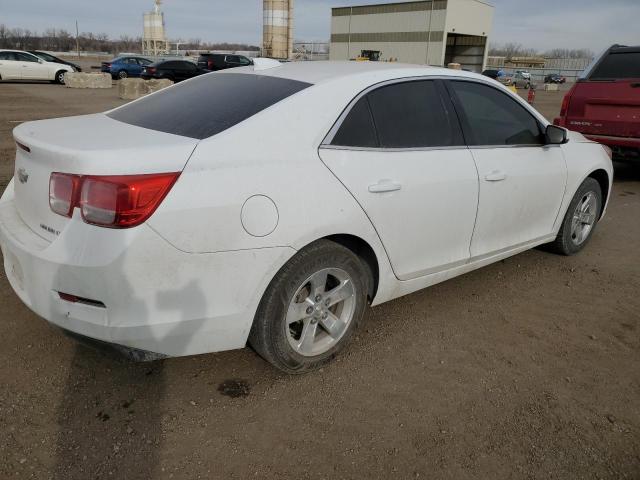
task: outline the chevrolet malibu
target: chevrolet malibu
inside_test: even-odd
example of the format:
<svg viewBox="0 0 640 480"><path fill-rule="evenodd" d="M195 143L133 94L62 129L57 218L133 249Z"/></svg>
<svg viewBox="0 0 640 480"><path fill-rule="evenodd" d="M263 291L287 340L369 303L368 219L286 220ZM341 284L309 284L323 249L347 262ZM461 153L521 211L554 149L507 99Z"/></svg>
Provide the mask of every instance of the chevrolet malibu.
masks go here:
<svg viewBox="0 0 640 480"><path fill-rule="evenodd" d="M13 130L17 148L14 177L0 200L0 242L9 283L27 306L53 324L73 334L114 345L140 359L199 354L251 346L275 367L290 373L305 373L329 361L348 344L360 325L367 305L378 305L543 244L564 256L583 250L604 213L611 188L612 166L607 148L550 123L527 104L493 80L472 73L428 67L365 62L305 62L284 64L256 59L256 65L204 75L105 113L25 123Z"/></svg>

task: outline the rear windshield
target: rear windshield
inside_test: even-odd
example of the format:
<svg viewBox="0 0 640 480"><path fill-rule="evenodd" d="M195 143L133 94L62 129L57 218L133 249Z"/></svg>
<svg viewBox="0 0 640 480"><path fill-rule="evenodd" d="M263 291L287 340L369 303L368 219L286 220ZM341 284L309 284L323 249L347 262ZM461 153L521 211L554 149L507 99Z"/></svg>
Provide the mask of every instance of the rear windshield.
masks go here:
<svg viewBox="0 0 640 480"><path fill-rule="evenodd" d="M213 73L201 76L120 108L108 114L109 118L129 124L162 132L198 139L204 139L217 134L249 118L263 110L312 85L308 83L275 77L250 74L226 73Z"/></svg>
<svg viewBox="0 0 640 480"><path fill-rule="evenodd" d="M611 80L634 79L640 78L640 52L613 52L608 54L596 68L590 76L590 80Z"/></svg>

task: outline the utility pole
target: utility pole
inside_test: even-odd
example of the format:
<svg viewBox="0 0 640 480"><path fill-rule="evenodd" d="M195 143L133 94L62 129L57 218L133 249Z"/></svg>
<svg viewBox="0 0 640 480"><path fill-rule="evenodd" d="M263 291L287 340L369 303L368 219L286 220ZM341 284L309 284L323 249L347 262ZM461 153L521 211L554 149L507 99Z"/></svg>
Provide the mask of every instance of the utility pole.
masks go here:
<svg viewBox="0 0 640 480"><path fill-rule="evenodd" d="M80 54L79 39L79 35L78 22L76 19L76 46L77 50L78 60L80 60Z"/></svg>

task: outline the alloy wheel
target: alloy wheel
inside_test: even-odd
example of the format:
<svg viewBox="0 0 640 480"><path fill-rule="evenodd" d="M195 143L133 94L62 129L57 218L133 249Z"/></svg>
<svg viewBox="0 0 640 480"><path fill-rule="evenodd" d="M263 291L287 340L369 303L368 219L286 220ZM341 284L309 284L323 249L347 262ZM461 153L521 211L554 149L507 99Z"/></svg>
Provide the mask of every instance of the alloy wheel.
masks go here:
<svg viewBox="0 0 640 480"><path fill-rule="evenodd" d="M576 246L582 245L588 238L593 228L597 218L598 201L595 192L587 192L582 198L576 207L572 218L571 231L571 239Z"/></svg>
<svg viewBox="0 0 640 480"><path fill-rule="evenodd" d="M287 311L285 326L287 338L291 347L299 354L306 357L311 357L323 354L335 346L344 335L353 319L356 308L356 292L353 281L347 272L338 268L328 268L319 271L307 278L294 294Z"/></svg>

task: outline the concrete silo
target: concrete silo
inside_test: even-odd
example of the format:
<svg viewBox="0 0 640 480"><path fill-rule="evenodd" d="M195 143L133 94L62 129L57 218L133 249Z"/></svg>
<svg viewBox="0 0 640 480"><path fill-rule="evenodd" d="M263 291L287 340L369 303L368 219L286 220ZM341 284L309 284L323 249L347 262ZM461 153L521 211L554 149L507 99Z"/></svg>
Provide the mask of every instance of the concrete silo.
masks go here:
<svg viewBox="0 0 640 480"><path fill-rule="evenodd" d="M294 0L264 0L263 14L264 18L263 27L263 56L278 59L287 59L291 58L293 47L293 14Z"/></svg>
<svg viewBox="0 0 640 480"><path fill-rule="evenodd" d="M164 14L162 13L160 7L163 0L155 0L155 7L153 11L144 14L144 28L142 49L144 55L158 55L168 53L169 48L165 32Z"/></svg>

